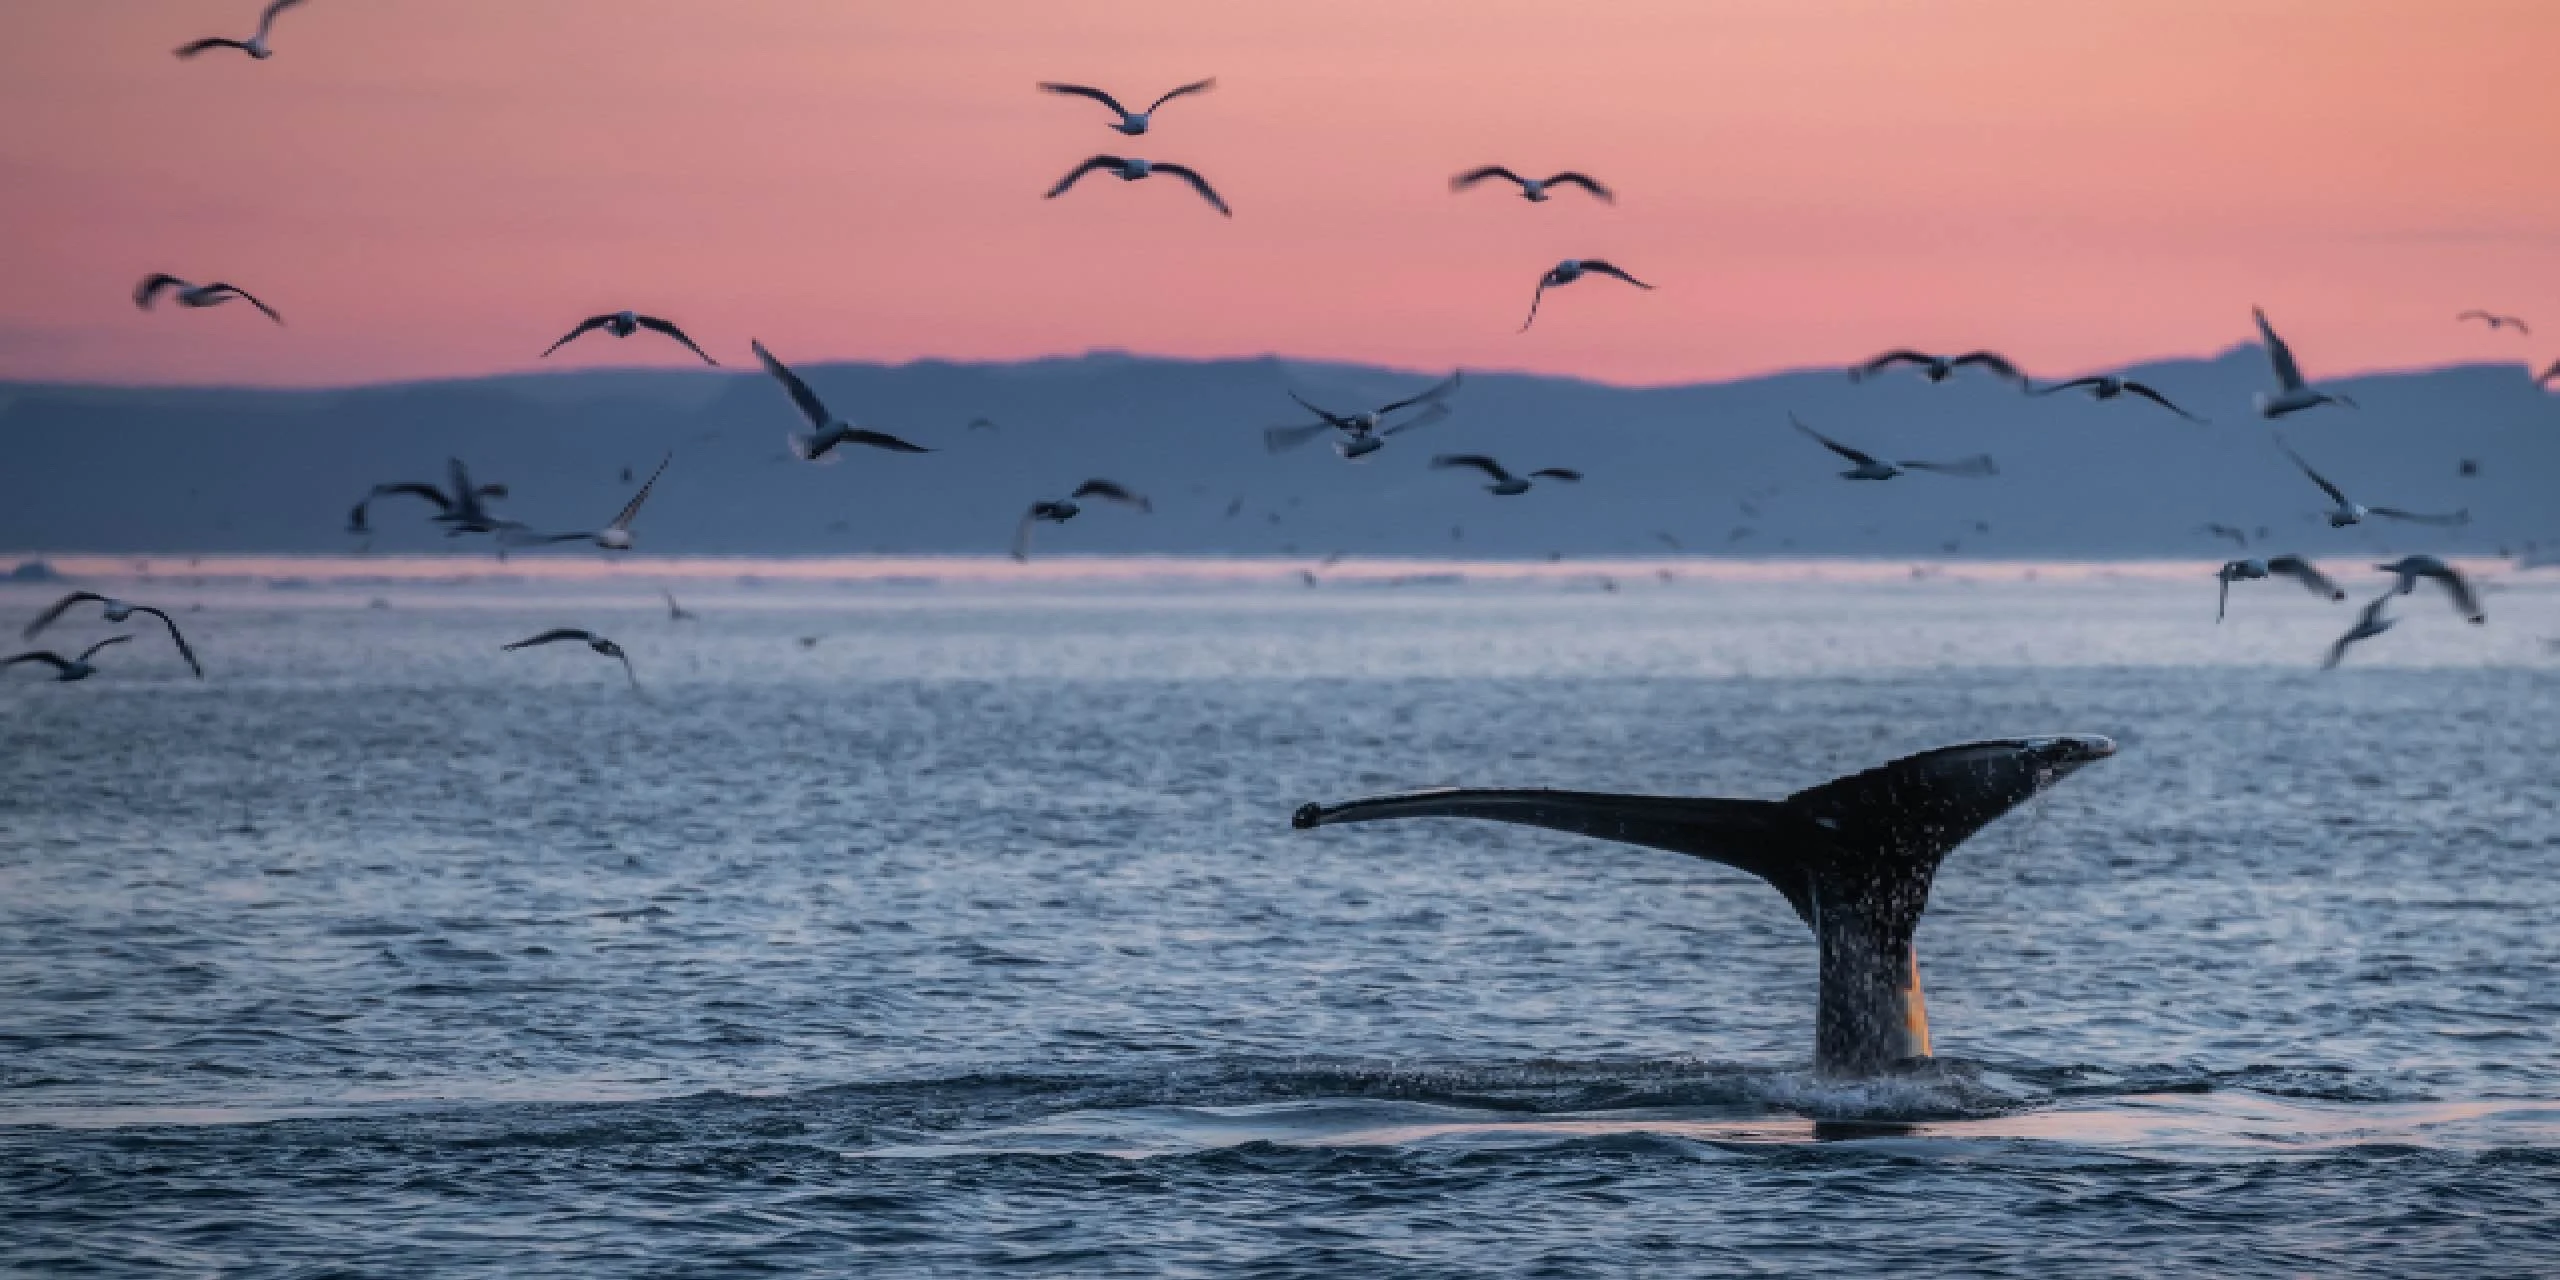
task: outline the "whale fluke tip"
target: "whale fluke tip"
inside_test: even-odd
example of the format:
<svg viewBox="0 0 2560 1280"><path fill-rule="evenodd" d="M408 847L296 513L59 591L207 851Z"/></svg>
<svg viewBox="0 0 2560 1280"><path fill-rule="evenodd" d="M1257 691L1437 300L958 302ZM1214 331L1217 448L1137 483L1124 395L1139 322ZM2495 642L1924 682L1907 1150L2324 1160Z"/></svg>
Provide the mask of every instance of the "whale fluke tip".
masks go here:
<svg viewBox="0 0 2560 1280"><path fill-rule="evenodd" d="M1323 814L1322 805L1315 803L1307 803L1294 810L1291 821L1293 829L1311 829L1320 825Z"/></svg>

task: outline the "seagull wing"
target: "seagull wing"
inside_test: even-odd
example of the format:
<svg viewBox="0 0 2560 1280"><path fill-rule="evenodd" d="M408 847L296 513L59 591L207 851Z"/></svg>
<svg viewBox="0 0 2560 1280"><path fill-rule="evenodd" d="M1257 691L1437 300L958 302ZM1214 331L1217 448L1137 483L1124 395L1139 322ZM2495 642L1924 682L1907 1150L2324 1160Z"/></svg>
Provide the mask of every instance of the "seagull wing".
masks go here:
<svg viewBox="0 0 2560 1280"><path fill-rule="evenodd" d="M910 454L932 452L930 448L914 444L888 433L860 428L848 428L839 436L838 443L863 445L890 451Z"/></svg>
<svg viewBox="0 0 2560 1280"><path fill-rule="evenodd" d="M85 601L103 601L107 598L84 590L69 593L51 605L22 629L22 639L31 640L56 621L72 607Z"/></svg>
<svg viewBox="0 0 2560 1280"><path fill-rule="evenodd" d="M416 496L428 501L443 512L452 512L453 504L442 491L431 484L420 482L401 482L375 485L369 492L365 504L360 504L360 508L377 498L395 495Z"/></svg>
<svg viewBox="0 0 2560 1280"><path fill-rule="evenodd" d="M2344 493L2315 470L2298 454L2292 450L2279 439L2278 446L2301 470L2341 508L2353 506Z"/></svg>
<svg viewBox="0 0 2560 1280"><path fill-rule="evenodd" d="M1431 466L1436 469L1471 467L1481 471L1497 483L1510 481L1512 477L1495 459L1484 455L1465 454L1461 455L1438 455L1432 459Z"/></svg>
<svg viewBox="0 0 2560 1280"><path fill-rule="evenodd" d="M1018 562L1027 562L1034 529L1038 522L1041 503L1034 503L1020 519L1011 547L1011 557Z"/></svg>
<svg viewBox="0 0 2560 1280"><path fill-rule="evenodd" d="M636 321L641 327L669 336L686 347L709 365L717 366L719 362L711 357L675 324L660 318L648 316L638 316Z"/></svg>
<svg viewBox="0 0 2560 1280"><path fill-rule="evenodd" d="M2494 327L2497 319L2483 310L2473 309L2463 311L2457 314L2457 321L2476 319L2488 322Z"/></svg>
<svg viewBox="0 0 2560 1280"><path fill-rule="evenodd" d="M1334 428L1329 422L1266 427L1263 432L1267 451L1276 454L1301 447Z"/></svg>
<svg viewBox="0 0 2560 1280"><path fill-rule="evenodd" d="M146 606L136 606L134 611L149 614L159 619L166 629L175 647L198 679L204 678L204 671L196 654L172 618L165 612L157 608Z"/></svg>
<svg viewBox="0 0 2560 1280"><path fill-rule="evenodd" d="M93 644L79 654L77 661L84 664L101 651L113 645L126 642L132 639L131 634L117 634L102 639Z"/></svg>
<svg viewBox="0 0 2560 1280"><path fill-rule="evenodd" d="M2333 600L2344 600L2345 592L2306 558L2296 555L2279 555L2265 560L2266 567L2271 574L2287 577L2299 583L2314 594Z"/></svg>
<svg viewBox="0 0 2560 1280"><path fill-rule="evenodd" d="M2273 330L2262 309L2253 308L2253 315L2272 367L2282 387L2287 390L2299 389L2305 385L2297 363L2289 347Z"/></svg>
<svg viewBox="0 0 2560 1280"><path fill-rule="evenodd" d="M147 309L151 307L161 292L172 287L185 288L187 283L180 278L167 273L155 273L144 278L135 289L133 299L138 308Z"/></svg>
<svg viewBox="0 0 2560 1280"><path fill-rule="evenodd" d="M2221 623L2226 619L2229 589L2233 578L2226 565L2226 572L2218 573L2217 577L2219 584L2219 597L2216 622Z"/></svg>
<svg viewBox="0 0 2560 1280"><path fill-rule="evenodd" d="M2192 422L2208 425L2208 420L2199 417L2178 406L2156 390L2139 382L2129 380L2123 383L2125 391L2148 400Z"/></svg>
<svg viewBox="0 0 2560 1280"><path fill-rule="evenodd" d="M602 327L611 321L613 317L609 315L597 315L584 320L550 346L542 353L542 357L546 358L561 347L587 333Z"/></svg>
<svg viewBox="0 0 2560 1280"><path fill-rule="evenodd" d="M181 46L175 50L175 55L180 58L191 58L209 50L217 48L248 49L248 43L234 39L215 37L197 40Z"/></svg>
<svg viewBox="0 0 2560 1280"><path fill-rule="evenodd" d="M1073 187L1081 178L1098 169L1118 170L1125 162L1119 157L1107 155L1096 155L1087 159L1057 182L1046 194L1044 198L1054 199Z"/></svg>
<svg viewBox="0 0 2560 1280"><path fill-rule="evenodd" d="M1572 483L1578 483L1584 478L1583 473L1576 470L1564 468L1545 468L1530 472L1531 478L1547 478Z"/></svg>
<svg viewBox="0 0 2560 1280"><path fill-rule="evenodd" d="M1554 273L1551 269L1542 275L1536 291L1533 295L1533 303L1519 332L1526 332L1533 324L1542 302L1544 292L1555 278Z"/></svg>
<svg viewBox="0 0 2560 1280"><path fill-rule="evenodd" d="M1977 454L1949 461L1896 461L1895 465L1907 470L1931 472L1959 477L1980 478L1996 476L1999 472L1995 461L1989 454Z"/></svg>
<svg viewBox="0 0 2560 1280"><path fill-rule="evenodd" d="M2467 579L2457 570L2445 565L2440 571L2428 575L2441 584L2451 597L2456 608L2472 623L2485 623L2485 616L2476 594Z"/></svg>
<svg viewBox="0 0 2560 1280"><path fill-rule="evenodd" d="M1131 114L1110 94L1099 89L1086 86L1052 82L1042 82L1037 86L1041 91L1057 94L1084 97L1097 101L1125 119Z"/></svg>
<svg viewBox="0 0 2560 1280"><path fill-rule="evenodd" d="M1392 402L1378 409L1377 413L1382 417L1408 407L1436 402L1459 388L1463 377L1462 372L1456 372L1448 379L1416 395Z"/></svg>
<svg viewBox="0 0 2560 1280"><path fill-rule="evenodd" d="M2471 523L2467 509L2447 514L2421 514L2394 508L2377 507L2367 508L2374 515L2402 522L2449 528L2462 527Z"/></svg>
<svg viewBox="0 0 2560 1280"><path fill-rule="evenodd" d="M833 419L823 403L805 382L761 345L760 341L751 340L752 349L768 373L780 383L813 429L824 430Z"/></svg>
<svg viewBox="0 0 2560 1280"><path fill-rule="evenodd" d="M597 638L591 631L572 628L555 628L501 647L509 651L566 641L591 642Z"/></svg>
<svg viewBox="0 0 2560 1280"><path fill-rule="evenodd" d="M1479 182L1492 178L1498 178L1517 184L1524 184L1524 180L1517 174L1502 165L1487 165L1453 176L1449 183L1452 191L1462 191Z"/></svg>
<svg viewBox="0 0 2560 1280"><path fill-rule="evenodd" d="M1232 217L1232 212L1228 205L1199 173L1184 165L1168 163L1159 163L1152 166L1155 173L1170 174L1183 179L1204 199L1225 216Z"/></svg>
<svg viewBox="0 0 2560 1280"><path fill-rule="evenodd" d="M283 12L303 2L303 0L273 0L263 11L257 31L258 37L263 38L269 34L278 16Z"/></svg>
<svg viewBox="0 0 2560 1280"><path fill-rule="evenodd" d="M1954 367L1979 366L2007 380L2022 381L2024 376L2012 362L1997 353L1988 351L1973 351L1953 358L1949 364Z"/></svg>
<svg viewBox="0 0 2560 1280"><path fill-rule="evenodd" d="M1152 513L1152 505L1149 499L1111 480L1093 477L1083 482L1070 494L1071 498L1098 497L1108 501L1135 507L1142 511Z"/></svg>
<svg viewBox="0 0 2560 1280"><path fill-rule="evenodd" d="M48 651L31 651L0 660L0 669L26 662L43 662L51 665L59 671L67 672L73 664L58 654Z"/></svg>
<svg viewBox="0 0 2560 1280"><path fill-rule="evenodd" d="M2543 371L2536 379L2536 385L2540 386L2560 377L2560 361L2555 361L2552 365Z"/></svg>
<svg viewBox="0 0 2560 1280"><path fill-rule="evenodd" d="M280 324L284 323L281 316L277 311L254 295L243 289L225 282L214 282L204 287L208 290L227 293L245 300L275 323Z"/></svg>
<svg viewBox="0 0 2560 1280"><path fill-rule="evenodd" d="M1605 202L1614 203L1614 192L1604 184L1580 172L1568 171L1555 174L1546 180L1547 186L1571 185L1580 187Z"/></svg>
<svg viewBox="0 0 2560 1280"><path fill-rule="evenodd" d="M1581 264L1585 271L1607 275L1650 291L1656 287L1633 276L1627 272L1604 260L1584 259Z"/></svg>
<svg viewBox="0 0 2560 1280"><path fill-rule="evenodd" d="M1327 426L1345 430L1357 430L1360 424L1354 420L1314 405L1306 400L1292 389L1285 393L1302 408L1319 416Z"/></svg>
<svg viewBox="0 0 2560 1280"><path fill-rule="evenodd" d="M2087 376L2040 387L2029 386L2028 390L2031 395L2044 396L2086 386L2094 386L2104 382L2101 376ZM2127 383L2127 390L2133 389L2134 384Z"/></svg>
<svg viewBox="0 0 2560 1280"><path fill-rule="evenodd" d="M672 453L665 456L649 478L610 523L609 528L627 530L649 496L656 482L671 461Z"/></svg>
<svg viewBox="0 0 2560 1280"><path fill-rule="evenodd" d="M1152 114L1166 103L1178 97L1205 92L1215 88L1216 82L1214 77L1183 85L1167 92L1150 104L1148 114Z"/></svg>
<svg viewBox="0 0 2560 1280"><path fill-rule="evenodd" d="M1801 432L1814 439L1836 454L1858 465L1872 465L1877 461L1873 456L1845 445L1819 433L1802 422L1791 413L1789 417L1791 423Z"/></svg>

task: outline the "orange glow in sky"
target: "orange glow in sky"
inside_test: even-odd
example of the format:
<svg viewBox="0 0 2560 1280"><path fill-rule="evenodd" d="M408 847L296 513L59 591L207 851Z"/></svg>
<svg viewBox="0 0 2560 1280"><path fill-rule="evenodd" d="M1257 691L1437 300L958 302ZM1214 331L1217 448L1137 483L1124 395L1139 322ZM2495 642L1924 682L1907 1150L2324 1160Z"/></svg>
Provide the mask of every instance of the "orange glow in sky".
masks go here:
<svg viewBox="0 0 2560 1280"><path fill-rule="evenodd" d="M12 16L0 54L1 378L324 384L523 369L579 317L628 305L672 317L733 366L754 335L791 359L1011 358L1110 347L1173 355L1282 354L1426 367L1512 368L1649 384L1845 362L1891 345L1996 346L2041 372L2216 350L2249 339L2248 307L2266 304L2315 377L2377 367L2560 354L2560 5L2540 0L1607 0L930 0L311 0L279 21L274 59L170 56L184 39L252 30L262 0L43 0ZM1224 220L1174 182L1095 179L1053 203L1038 197L1068 167L1098 151L1189 163L1236 207ZM242 283L285 313L282 330L246 310L136 312L128 291L151 270ZM1615 208L1567 192L1536 206L1491 187L1452 197L1449 174L1482 163L1588 170L1618 188ZM1100 106L1034 92L1042 78L1092 82L1136 100L1214 74L1218 90L1169 105L1142 140L1110 133ZM1661 287L1650 294L1594 278L1552 295L1533 331L1515 334L1539 272L1565 256L1605 256ZM583 339L547 365L686 363L682 349L648 337ZM2470 306L2544 319L2533 339L2452 322Z"/></svg>

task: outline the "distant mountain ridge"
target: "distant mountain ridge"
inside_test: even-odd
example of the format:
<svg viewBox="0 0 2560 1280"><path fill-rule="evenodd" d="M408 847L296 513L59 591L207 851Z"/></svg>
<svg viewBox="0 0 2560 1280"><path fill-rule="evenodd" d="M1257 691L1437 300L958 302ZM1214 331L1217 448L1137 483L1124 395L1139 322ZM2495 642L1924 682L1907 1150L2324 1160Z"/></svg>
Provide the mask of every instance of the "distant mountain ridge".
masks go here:
<svg viewBox="0 0 2560 1280"><path fill-rule="evenodd" d="M348 508L378 480L441 480L448 455L513 490L500 511L545 531L600 528L665 450L677 457L638 524L641 548L659 554L1002 552L1023 509L1099 475L1152 495L1155 514L1100 509L1044 534L1043 547L1085 553L1608 555L1684 550L1692 554L2217 558L2237 547L2200 529L2210 521L2271 533L2265 548L2354 557L2387 550L2491 552L2560 543L2560 399L2537 391L2523 366L2483 364L2332 380L2364 406L2302 413L2275 428L2359 502L2474 515L2460 531L2379 524L2332 531L2317 519L2322 497L2282 456L2248 400L2267 380L2262 356L2250 346L2211 359L2153 362L2128 371L2214 422L2201 427L2134 399L2034 398L1973 374L1934 387L1902 374L1855 385L1832 369L1664 388L1624 388L1537 375L1470 372L1447 420L1397 437L1371 459L1346 463L1323 444L1269 456L1260 428L1302 419L1286 392L1349 411L1409 394L1444 373L1259 357L1193 361L1109 353L1005 363L812 364L801 370L838 412L937 449L914 457L852 449L838 466L812 467L787 459L782 442L799 421L779 389L756 370L610 369L307 390L0 384L0 552L350 551L363 544L342 532ZM1844 464L1787 426L1789 411L1836 438L1891 459L1992 453L2002 473L1985 481L1916 474L1877 484L1837 479ZM1589 480L1497 499L1471 473L1428 469L1438 452L1487 452L1519 470L1571 466ZM374 550L469 550L428 530L422 506L402 501L376 509Z"/></svg>

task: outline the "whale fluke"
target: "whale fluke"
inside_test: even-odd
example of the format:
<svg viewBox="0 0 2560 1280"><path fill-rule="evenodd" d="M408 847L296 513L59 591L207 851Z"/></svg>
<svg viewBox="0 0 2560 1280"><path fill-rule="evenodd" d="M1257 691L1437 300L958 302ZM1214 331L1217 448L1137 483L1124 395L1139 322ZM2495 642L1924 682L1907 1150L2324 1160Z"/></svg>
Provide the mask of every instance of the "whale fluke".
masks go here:
<svg viewBox="0 0 2560 1280"><path fill-rule="evenodd" d="M1928 1031L1912 938L1940 861L1980 828L2077 769L2113 754L2113 742L2092 734L1974 742L1927 751L1770 801L1646 796L1548 790L1440 789L1302 806L1292 815L1295 828L1414 817L1476 818L1530 825L1687 854L1758 875L1779 891L1814 933L1821 948L1815 1067L1827 1075L1870 1075L1929 1052Z"/></svg>

